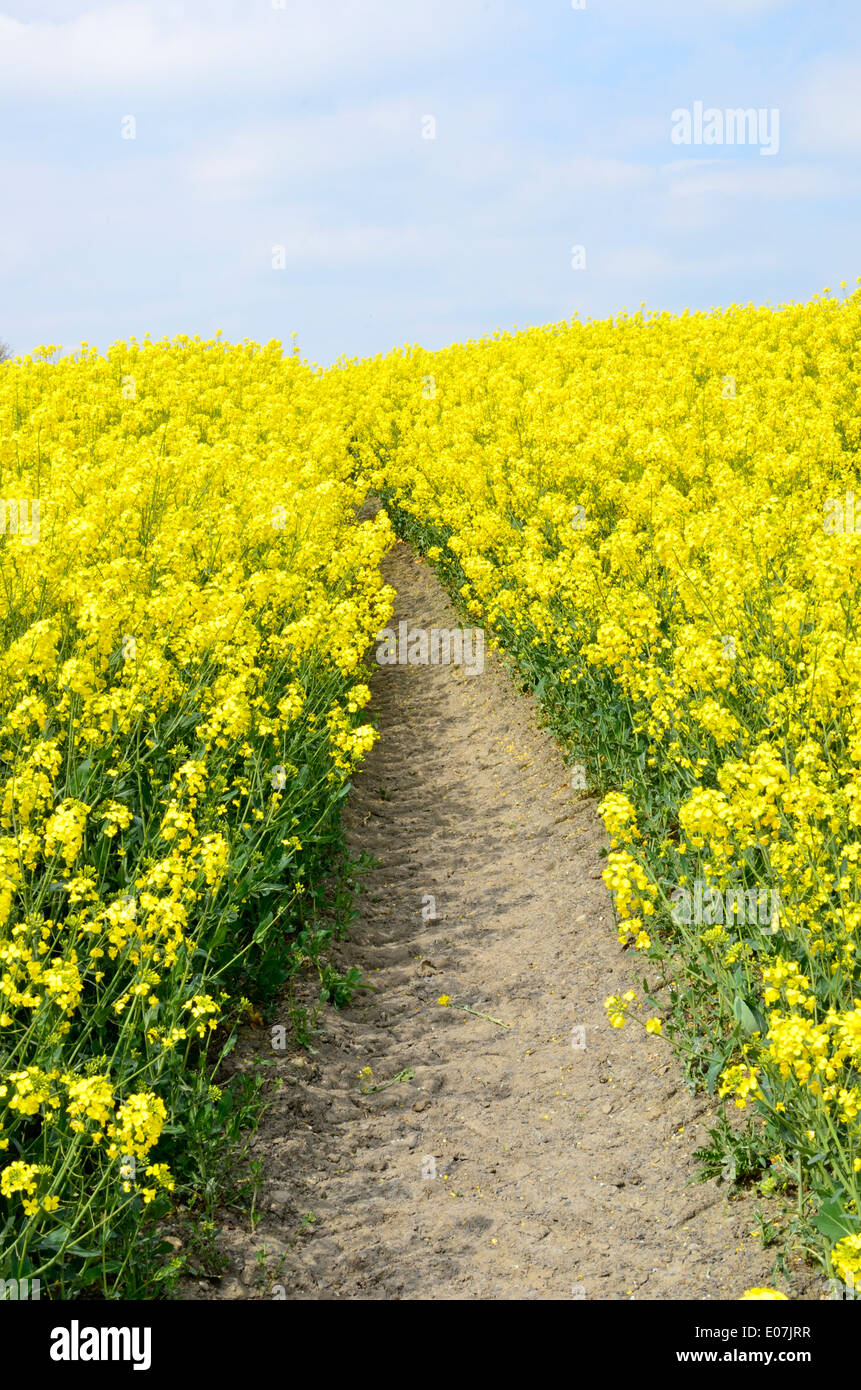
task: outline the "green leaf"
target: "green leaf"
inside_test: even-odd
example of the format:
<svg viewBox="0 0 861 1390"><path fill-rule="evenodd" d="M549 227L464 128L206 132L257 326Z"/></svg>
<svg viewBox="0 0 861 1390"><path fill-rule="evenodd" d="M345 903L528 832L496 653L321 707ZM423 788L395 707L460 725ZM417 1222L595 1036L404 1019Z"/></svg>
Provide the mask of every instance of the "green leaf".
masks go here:
<svg viewBox="0 0 861 1390"><path fill-rule="evenodd" d="M822 1204L818 1213L813 1219L813 1225L830 1240L835 1243L846 1236L857 1232L859 1221L857 1216L851 1215L845 1211L840 1196L833 1196Z"/></svg>
<svg viewBox="0 0 861 1390"><path fill-rule="evenodd" d="M270 912L265 915L261 920L255 930L252 937L252 943L257 944L265 938L272 923L274 915Z"/></svg>
<svg viewBox="0 0 861 1390"><path fill-rule="evenodd" d="M733 1005L733 1012L741 1027L747 1035L762 1031L762 1023L744 999L740 995L735 998Z"/></svg>
<svg viewBox="0 0 861 1390"><path fill-rule="evenodd" d="M715 1056L707 1072L706 1079L706 1088L709 1094L714 1094L714 1090L718 1077L723 1069L728 1055L725 1051L719 1051Z"/></svg>
<svg viewBox="0 0 861 1390"><path fill-rule="evenodd" d="M60 1250L71 1234L68 1227L62 1226L42 1237L38 1243L40 1248L51 1250ZM100 1257L100 1250L86 1250L76 1243L65 1245L64 1253L71 1254L86 1259L94 1259Z"/></svg>

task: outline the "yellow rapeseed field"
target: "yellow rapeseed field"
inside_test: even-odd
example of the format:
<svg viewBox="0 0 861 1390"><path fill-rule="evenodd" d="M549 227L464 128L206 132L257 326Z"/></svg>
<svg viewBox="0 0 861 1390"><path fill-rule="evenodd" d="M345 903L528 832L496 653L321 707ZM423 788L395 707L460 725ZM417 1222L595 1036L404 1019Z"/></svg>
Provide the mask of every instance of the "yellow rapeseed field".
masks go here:
<svg viewBox="0 0 861 1390"><path fill-rule="evenodd" d="M222 1163L235 1105L212 1083L206 1043L227 1037L247 991L274 990L300 961L314 960L334 988L319 954L328 933L314 924L315 890L337 844L338 811L352 768L376 736L359 712L370 696L360 672L361 654L392 608L378 562L392 541L386 516L358 525L348 418L337 389L320 394L313 373L275 344L262 348L182 337L173 342L120 343L53 361L50 347L0 369L0 586L0 1277L41 1279L54 1297L92 1286L132 1294L166 1276L165 1247L142 1239L177 1189L188 1201Z"/></svg>
<svg viewBox="0 0 861 1390"><path fill-rule="evenodd" d="M643 1000L632 990L606 1001L610 1021L621 1028L630 1017L672 1037L693 1075L755 1116L745 1128L724 1125L704 1159L725 1176L760 1176L764 1191L792 1190L798 1217L795 1229L844 1280L861 1271L861 986L858 955L861 920L861 637L856 626L861 548L853 517L861 423L861 291L835 297L828 290L809 304L682 314L625 314L605 322L569 322L472 342L432 354L411 347L374 362L342 364L354 384L360 456L402 534L431 560L469 614L486 622L541 700L570 754L574 785L599 791L611 845L604 877L615 898L621 941L649 958L652 986Z"/></svg>
<svg viewBox="0 0 861 1390"><path fill-rule="evenodd" d="M795 1206L790 1236L842 1280L861 1274L861 867L861 637L856 630L861 544L853 519L861 426L861 290L800 305L564 322L429 352L416 348L314 371L276 345L133 341L54 360L50 347L0 368L0 875L0 1277L44 1277L59 1294L96 1287L131 1294L165 1276L156 1218L205 1187L211 1137L241 1123L241 1104L213 1081L246 997L271 999L300 966L315 965L331 998L350 991L325 962L321 887L340 849L339 812L352 769L373 742L363 653L393 608L378 565L397 532L428 558L470 619L482 622L540 700L572 766L572 788L598 793L611 844L604 876L641 984L605 1002L613 1026L636 1022L671 1039L692 1078L733 1104L701 1157L705 1170L789 1194ZM369 493L385 502L373 521L356 518Z"/></svg>

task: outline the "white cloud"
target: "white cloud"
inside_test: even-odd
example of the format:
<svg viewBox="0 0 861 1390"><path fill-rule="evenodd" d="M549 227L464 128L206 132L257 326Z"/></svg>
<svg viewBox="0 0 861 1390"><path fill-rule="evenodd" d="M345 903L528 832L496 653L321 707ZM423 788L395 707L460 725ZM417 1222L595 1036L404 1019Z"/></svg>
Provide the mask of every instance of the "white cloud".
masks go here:
<svg viewBox="0 0 861 1390"><path fill-rule="evenodd" d="M861 102L858 95L861 90L861 61L857 58L830 58L817 60L797 93L794 103L794 125L797 141L802 147L837 152L852 152L861 150Z"/></svg>
<svg viewBox="0 0 861 1390"><path fill-rule="evenodd" d="M550 218L557 221L561 209L571 208L581 194L604 194L608 206L619 207L615 195L626 194L636 189L644 189L655 183L657 171L651 166L613 158L583 157L551 159L547 157L536 158L533 151L521 149L516 160L510 163L506 178L498 190L498 197L508 209L508 218L533 222ZM597 197L592 205L599 206Z"/></svg>
<svg viewBox="0 0 861 1390"><path fill-rule="evenodd" d="M203 190L229 197L299 173L318 177L334 170L353 170L389 162L421 159L428 151L428 142L421 138L422 106L414 101L394 100L384 103L345 106L341 109L240 126L220 145L213 145L211 137L206 147L189 154L184 163L189 180Z"/></svg>
<svg viewBox="0 0 861 1390"><path fill-rule="evenodd" d="M640 0L602 0L602 8L610 18L619 18L651 25L660 21L696 23L700 21L713 22L720 19L755 20L799 4L799 0L698 0L694 6L687 0L650 0L646 5Z"/></svg>
<svg viewBox="0 0 861 1390"><path fill-rule="evenodd" d="M669 178L669 196L674 199L702 199L708 197L783 200L793 200L846 197L861 190L861 175L850 176L821 165L764 165L723 160L712 162L697 159L690 162L676 161L663 167Z"/></svg>
<svg viewBox="0 0 861 1390"><path fill-rule="evenodd" d="M687 256L676 249L664 249L639 245L609 248L605 251L595 253L601 271L623 280L642 282L649 280L683 280L708 281L721 274L748 274L754 271L772 271L777 264L772 246L754 246L746 244L737 250L715 255Z"/></svg>
<svg viewBox="0 0 861 1390"><path fill-rule="evenodd" d="M596 158L582 157L562 162L555 171L555 176L563 188L570 187L581 189L612 191L646 186L654 181L654 170L647 165L613 158ZM548 176L553 177L553 171L548 169Z"/></svg>
<svg viewBox="0 0 861 1390"><path fill-rule="evenodd" d="M443 224L411 224L389 225L348 221L335 225L309 213L298 216L292 211L280 226L277 217L270 218L273 231L271 243L257 240L245 250L243 257L245 268L270 269L273 246L284 246L287 271L316 266L330 267L335 275L349 266L389 265L399 263L436 263L457 251L459 240L454 230ZM272 270L273 284L281 272Z"/></svg>
<svg viewBox="0 0 861 1390"><path fill-rule="evenodd" d="M326 0L325 5L287 0L284 11L261 3L232 4L229 0L189 0L183 5L164 0L138 0L99 6L60 18L23 21L4 17L0 37L0 89L4 96L58 98L70 93L163 94L170 90L181 96L207 89L234 97L238 91L276 86L292 95L347 73L353 78L417 61L424 63L463 44L471 32L487 23L480 0L434 0L434 4L394 4L389 0Z"/></svg>

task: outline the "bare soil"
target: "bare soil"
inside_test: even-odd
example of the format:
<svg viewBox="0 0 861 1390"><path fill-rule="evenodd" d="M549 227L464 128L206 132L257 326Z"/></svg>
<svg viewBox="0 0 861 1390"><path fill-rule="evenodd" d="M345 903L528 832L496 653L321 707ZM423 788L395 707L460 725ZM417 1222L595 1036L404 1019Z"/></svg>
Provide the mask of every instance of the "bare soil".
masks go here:
<svg viewBox="0 0 861 1390"><path fill-rule="evenodd" d="M618 945L600 852L607 842L593 799L576 791L552 736L538 727L534 701L518 692L498 659L488 651L482 675L444 666L381 666L371 684L381 737L358 776L346 813L350 848L376 857L339 963L360 965L375 991L357 994L348 1008L322 1012L313 1052L272 1052L268 1030L247 1030L237 1060L245 1068L265 1057L280 1085L251 1150L265 1174L256 1224L225 1211L222 1223L230 1270L222 1279L191 1284L184 1296L199 1299L735 1299L752 1284L784 1287L794 1298L820 1298L822 1284L800 1265L789 1286L774 1279L771 1256L754 1236L756 1195L728 1196L727 1185L697 1184L693 1151L705 1141L713 1103L690 1093L667 1043L634 1025L611 1029L602 1000L634 985L639 961ZM396 616L424 628L456 625L456 615L434 575L401 544L388 556L386 576L399 592ZM361 1087L386 1083L409 1068L413 1077L365 1096ZM509 1026L467 1013L455 1005L466 1005Z"/></svg>

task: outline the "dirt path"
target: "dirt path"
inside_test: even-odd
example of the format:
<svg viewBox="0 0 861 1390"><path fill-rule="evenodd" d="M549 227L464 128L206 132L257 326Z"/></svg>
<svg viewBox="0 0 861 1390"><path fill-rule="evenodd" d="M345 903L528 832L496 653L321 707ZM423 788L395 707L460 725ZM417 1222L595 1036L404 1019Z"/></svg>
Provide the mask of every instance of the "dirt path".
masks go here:
<svg viewBox="0 0 861 1390"><path fill-rule="evenodd" d="M256 1229L224 1223L233 1273L190 1293L196 1298L565 1299L735 1299L748 1286L771 1281L771 1260L754 1237L754 1199L727 1200L725 1186L689 1184L709 1111L687 1091L667 1044L633 1025L614 1031L606 1021L603 998L631 986L633 962L618 946L598 849L607 842L593 801L579 797L550 735L537 729L532 701L519 695L490 652L482 675L442 666L381 666L372 690L382 736L358 777L347 815L350 845L377 858L342 960L364 968L379 993L359 995L342 1014L329 1010L315 1056L272 1054L266 1031L248 1035L244 1057L274 1056L283 1084L252 1148L266 1175ZM456 615L432 574L400 544L387 561L387 576L399 592L396 616L423 628L454 625ZM413 1079L363 1097L358 1072L368 1065L377 1085L412 1067ZM436 1002L443 995L512 1025L509 1029ZM809 1278L802 1278L795 1296L820 1297ZM575 1028L585 1028L585 1048L572 1047Z"/></svg>

